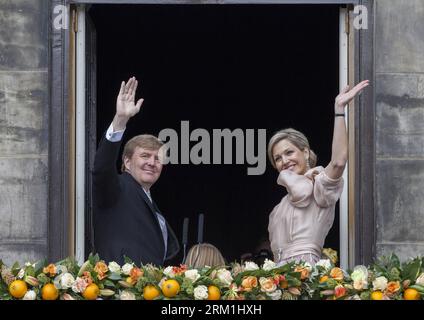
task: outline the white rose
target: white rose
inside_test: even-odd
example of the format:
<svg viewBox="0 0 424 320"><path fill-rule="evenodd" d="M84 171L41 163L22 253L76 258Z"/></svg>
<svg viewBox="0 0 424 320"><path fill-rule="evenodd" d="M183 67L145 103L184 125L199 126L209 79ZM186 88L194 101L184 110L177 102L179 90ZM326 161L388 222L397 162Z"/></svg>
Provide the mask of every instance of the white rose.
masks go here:
<svg viewBox="0 0 424 320"><path fill-rule="evenodd" d="M60 280L60 284L62 288L63 289L67 289L72 287L75 281L75 280L72 274L68 273L64 273L66 274L63 274Z"/></svg>
<svg viewBox="0 0 424 320"><path fill-rule="evenodd" d="M262 268L266 271L269 271L277 267L276 266L276 265L274 261L267 259L265 259L264 263Z"/></svg>
<svg viewBox="0 0 424 320"><path fill-rule="evenodd" d="M136 300L135 294L132 292L127 290L123 290L120 294L120 300Z"/></svg>
<svg viewBox="0 0 424 320"><path fill-rule="evenodd" d="M174 278L175 276L174 272L173 271L173 267L171 266L169 266L165 268L163 272L167 277Z"/></svg>
<svg viewBox="0 0 424 320"><path fill-rule="evenodd" d="M126 263L122 268L122 273L126 275L129 275L131 271L133 268L133 264Z"/></svg>
<svg viewBox="0 0 424 320"><path fill-rule="evenodd" d="M108 269L113 273L119 273L121 272L121 268L119 264L114 261L113 261L108 264Z"/></svg>
<svg viewBox="0 0 424 320"><path fill-rule="evenodd" d="M276 291L268 293L266 293L268 297L269 296L272 300L281 300L282 294L281 290L276 290Z"/></svg>
<svg viewBox="0 0 424 320"><path fill-rule="evenodd" d="M248 260L245 264L244 270L247 271L249 271L258 270L259 268L257 264L253 262L249 261Z"/></svg>
<svg viewBox="0 0 424 320"><path fill-rule="evenodd" d="M36 295L35 291L31 290L30 290L26 292L23 298L23 300L34 300L36 299Z"/></svg>
<svg viewBox="0 0 424 320"><path fill-rule="evenodd" d="M317 267L319 266L324 268L326 270L330 270L332 266L330 260L328 259L322 259L318 261L315 265Z"/></svg>
<svg viewBox="0 0 424 320"><path fill-rule="evenodd" d="M373 289L374 291L378 290L383 291L387 288L388 279L383 276L381 276L377 278L373 281Z"/></svg>
<svg viewBox="0 0 424 320"><path fill-rule="evenodd" d="M194 269L190 270L188 270L184 273L186 278L190 280L192 282L194 282L200 278L200 276L198 272L198 270Z"/></svg>
<svg viewBox="0 0 424 320"><path fill-rule="evenodd" d="M23 278L25 274L25 270L24 269L20 269L20 270L17 275L17 278L22 279Z"/></svg>
<svg viewBox="0 0 424 320"><path fill-rule="evenodd" d="M354 270L351 275L351 279L353 280L354 284L353 284L355 289L358 290L368 289L368 271L366 267L362 265L354 267Z"/></svg>
<svg viewBox="0 0 424 320"><path fill-rule="evenodd" d="M194 296L195 300L206 300L208 297L208 289L206 286L202 285L201 285L194 288Z"/></svg>
<svg viewBox="0 0 424 320"><path fill-rule="evenodd" d="M415 284L416 282L416 284L424 286L424 273L422 273L416 280Z"/></svg>
<svg viewBox="0 0 424 320"><path fill-rule="evenodd" d="M368 284L367 281L361 280L355 280L353 283L353 285L354 289L359 290L363 290L368 288Z"/></svg>
<svg viewBox="0 0 424 320"><path fill-rule="evenodd" d="M223 285L228 286L232 283L233 279L232 275L231 277L231 272L225 269L219 269L217 273L217 277L218 279Z"/></svg>

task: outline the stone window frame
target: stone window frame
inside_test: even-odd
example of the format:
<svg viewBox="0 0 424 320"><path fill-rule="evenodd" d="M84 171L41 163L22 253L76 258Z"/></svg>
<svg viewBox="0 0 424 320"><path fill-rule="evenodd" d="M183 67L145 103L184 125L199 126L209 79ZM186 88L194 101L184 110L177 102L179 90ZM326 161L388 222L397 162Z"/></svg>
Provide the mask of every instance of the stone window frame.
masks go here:
<svg viewBox="0 0 424 320"><path fill-rule="evenodd" d="M71 192L69 168L70 164L71 148L69 136L72 132L69 124L73 116L71 104L70 85L70 72L67 68L70 61L69 50L70 37L69 30L54 30L53 25L53 10L57 5L86 4L110 4L114 3L131 4L146 4L150 3L163 4L243 4L345 4L349 5L360 4L366 6L368 10L368 31L354 30L354 72L353 79L355 83L362 79L369 79L373 85L375 76L374 57L374 0L263 0L201 0L197 1L183 0L63 0L50 0L49 56L49 183L48 226L48 257L52 262L72 254L71 232L72 226L70 207L71 201ZM354 228L353 232L354 242L354 264L370 264L375 257L376 233L374 202L375 164L375 98L373 86L371 90L366 90L356 102L354 115L355 132L354 147L356 151L354 157Z"/></svg>

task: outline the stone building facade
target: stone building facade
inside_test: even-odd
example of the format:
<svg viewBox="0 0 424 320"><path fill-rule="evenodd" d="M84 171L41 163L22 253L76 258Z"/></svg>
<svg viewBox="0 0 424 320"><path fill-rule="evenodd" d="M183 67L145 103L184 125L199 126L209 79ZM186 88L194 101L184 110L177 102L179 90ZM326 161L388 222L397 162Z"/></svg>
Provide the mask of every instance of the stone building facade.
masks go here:
<svg viewBox="0 0 424 320"><path fill-rule="evenodd" d="M66 220L56 218L62 215L55 194L66 199L51 166L60 167L67 155L58 154L53 144L64 137L58 137L52 129L63 115L54 104L53 96L61 95L55 91L57 78L52 71L53 49L60 45L52 29L52 17L53 5L68 1L24 0L0 0L0 258L6 263L19 262L44 258L57 259L61 256L72 254L62 237L56 235L67 229ZM372 194L367 196L372 202L372 210L362 214L368 216L374 236L361 239L371 251L373 256L394 252L403 259L424 253L424 146L424 11L424 0L376 0L364 2L370 10L370 32L373 40L371 104L367 106L373 125L371 146L368 159L373 159L365 165L371 169ZM369 262L359 257L355 263Z"/></svg>

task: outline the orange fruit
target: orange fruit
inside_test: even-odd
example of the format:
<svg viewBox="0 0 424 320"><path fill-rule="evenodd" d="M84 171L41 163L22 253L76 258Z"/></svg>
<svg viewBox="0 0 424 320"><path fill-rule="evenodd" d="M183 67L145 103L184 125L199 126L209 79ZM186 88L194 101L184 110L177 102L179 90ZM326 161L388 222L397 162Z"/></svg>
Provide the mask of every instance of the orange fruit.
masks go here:
<svg viewBox="0 0 424 320"><path fill-rule="evenodd" d="M22 280L14 280L9 286L9 292L14 298L18 298L19 299L23 297L25 297L24 296L28 290L27 284Z"/></svg>
<svg viewBox="0 0 424 320"><path fill-rule="evenodd" d="M321 277L319 281L319 283L327 282L326 281L330 278L326 275L325 275Z"/></svg>
<svg viewBox="0 0 424 320"><path fill-rule="evenodd" d="M87 300L96 300L98 296L100 293L99 287L95 284L93 283L89 285L88 285L84 291L82 295Z"/></svg>
<svg viewBox="0 0 424 320"><path fill-rule="evenodd" d="M164 296L169 298L174 297L178 294L180 290L180 286L178 282L176 280L172 279L171 279L163 282L162 287L162 291Z"/></svg>
<svg viewBox="0 0 424 320"><path fill-rule="evenodd" d="M284 280L280 282L280 286L283 290L284 289L288 288L288 281L286 280Z"/></svg>
<svg viewBox="0 0 424 320"><path fill-rule="evenodd" d="M405 300L420 300L421 296L419 292L415 289L411 288L409 288L405 290L403 296Z"/></svg>
<svg viewBox="0 0 424 320"><path fill-rule="evenodd" d="M221 294L220 289L217 287L213 285L210 285L208 288L208 296L207 300L220 300Z"/></svg>
<svg viewBox="0 0 424 320"><path fill-rule="evenodd" d="M49 284L44 285L41 290L42 299L45 300L55 300L58 298L59 294L59 292L57 288L51 283L47 283Z"/></svg>
<svg viewBox="0 0 424 320"><path fill-rule="evenodd" d="M145 300L153 300L160 295L160 291L153 285L147 285L143 290L143 296Z"/></svg>
<svg viewBox="0 0 424 320"><path fill-rule="evenodd" d="M383 298L383 293L380 291L373 291L371 294L371 300L382 300Z"/></svg>

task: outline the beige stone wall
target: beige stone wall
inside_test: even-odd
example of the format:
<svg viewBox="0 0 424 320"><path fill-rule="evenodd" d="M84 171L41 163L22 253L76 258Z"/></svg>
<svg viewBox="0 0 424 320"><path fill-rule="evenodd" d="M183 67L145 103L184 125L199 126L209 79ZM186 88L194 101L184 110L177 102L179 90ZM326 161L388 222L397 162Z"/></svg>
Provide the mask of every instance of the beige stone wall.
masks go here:
<svg viewBox="0 0 424 320"><path fill-rule="evenodd" d="M402 259L424 254L424 87L424 0L376 0L375 5L375 48L376 94L376 162L375 201L377 228L377 255L395 252Z"/></svg>
<svg viewBox="0 0 424 320"><path fill-rule="evenodd" d="M43 258L47 255L48 187L48 45L48 0L0 0L0 195L0 258L7 264L17 261L22 262Z"/></svg>

